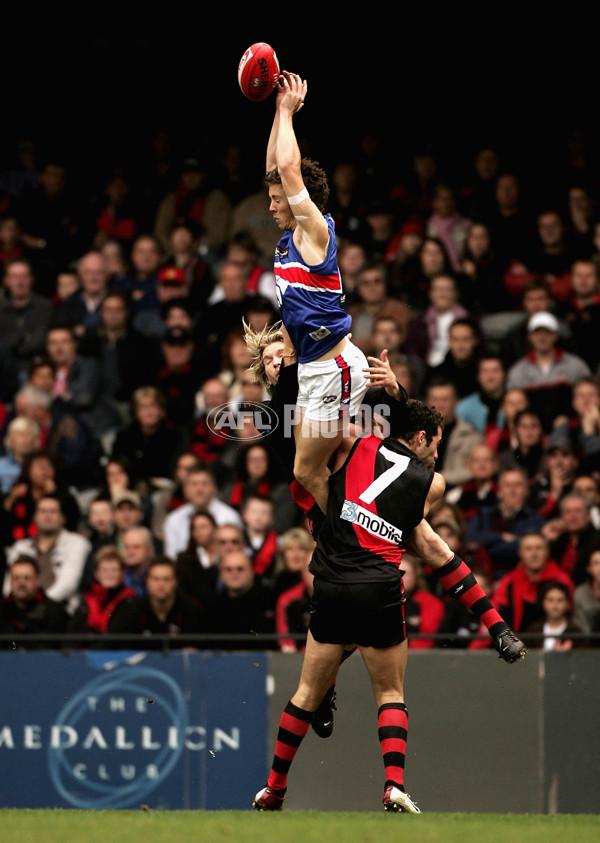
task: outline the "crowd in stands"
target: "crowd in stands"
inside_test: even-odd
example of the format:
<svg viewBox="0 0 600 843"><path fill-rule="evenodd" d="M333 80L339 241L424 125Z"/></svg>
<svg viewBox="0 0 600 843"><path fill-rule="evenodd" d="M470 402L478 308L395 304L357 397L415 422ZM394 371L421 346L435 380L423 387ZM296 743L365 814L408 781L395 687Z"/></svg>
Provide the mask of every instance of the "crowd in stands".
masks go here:
<svg viewBox="0 0 600 843"><path fill-rule="evenodd" d="M234 438L219 435L214 422L223 408L265 401L268 394L250 377L241 319L257 330L278 321L272 261L278 235L260 179L246 177L240 148L176 156L162 137L134 174L119 167L74 185L67 161L42 154L25 138L0 173L0 582L0 634L10 637L32 633L79 636L82 646L101 646L105 634L144 635L143 647L159 646L150 637L207 634L213 647L256 647L256 634L272 633L266 645L289 653L302 648L312 587L308 564L315 544L303 513L291 498L284 470L249 418ZM555 649L597 645L600 622L600 249L599 185L579 159L543 192L528 190L526 174L504 164L498 149L475 149L469 174L444 173L434 150L419 149L398 167L352 155L328 164L340 264L354 341L369 355L388 349L390 364L408 393L438 407L446 422L437 467L446 478L446 497L427 517L436 530L467 562L509 624L529 645ZM470 613L443 598L423 561L405 554L406 615L411 647L488 647L490 643Z"/></svg>

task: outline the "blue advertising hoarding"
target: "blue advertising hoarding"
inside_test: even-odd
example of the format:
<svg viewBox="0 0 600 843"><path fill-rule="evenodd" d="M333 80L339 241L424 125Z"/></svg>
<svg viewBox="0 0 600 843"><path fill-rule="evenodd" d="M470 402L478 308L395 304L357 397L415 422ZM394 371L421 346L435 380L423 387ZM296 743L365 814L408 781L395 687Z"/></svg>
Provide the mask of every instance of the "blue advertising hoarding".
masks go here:
<svg viewBox="0 0 600 843"><path fill-rule="evenodd" d="M264 653L222 654L211 652L80 652L65 654L50 652L0 653L2 692L0 699L0 807L26 808L140 808L143 804L154 809L247 809L265 776L267 733L267 660Z"/></svg>

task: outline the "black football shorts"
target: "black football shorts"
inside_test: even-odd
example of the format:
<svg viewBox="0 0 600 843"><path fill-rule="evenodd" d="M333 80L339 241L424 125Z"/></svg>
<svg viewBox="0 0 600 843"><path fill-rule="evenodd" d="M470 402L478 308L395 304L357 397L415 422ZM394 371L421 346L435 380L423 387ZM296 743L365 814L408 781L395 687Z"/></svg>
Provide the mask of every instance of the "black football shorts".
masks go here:
<svg viewBox="0 0 600 843"><path fill-rule="evenodd" d="M341 584L328 582L315 576L310 612L310 630L315 640L322 643L347 644L385 648L401 643L406 637L402 581L400 575L397 581Z"/></svg>

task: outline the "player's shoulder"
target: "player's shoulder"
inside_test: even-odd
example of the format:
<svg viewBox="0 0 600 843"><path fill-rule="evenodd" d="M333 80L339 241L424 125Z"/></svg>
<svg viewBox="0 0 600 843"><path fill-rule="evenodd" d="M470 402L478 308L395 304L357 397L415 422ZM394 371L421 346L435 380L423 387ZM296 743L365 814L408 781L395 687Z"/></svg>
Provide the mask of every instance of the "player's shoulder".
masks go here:
<svg viewBox="0 0 600 843"><path fill-rule="evenodd" d="M444 495L446 487L446 481L442 474L438 472L434 472L428 497L431 503L432 503L438 500Z"/></svg>

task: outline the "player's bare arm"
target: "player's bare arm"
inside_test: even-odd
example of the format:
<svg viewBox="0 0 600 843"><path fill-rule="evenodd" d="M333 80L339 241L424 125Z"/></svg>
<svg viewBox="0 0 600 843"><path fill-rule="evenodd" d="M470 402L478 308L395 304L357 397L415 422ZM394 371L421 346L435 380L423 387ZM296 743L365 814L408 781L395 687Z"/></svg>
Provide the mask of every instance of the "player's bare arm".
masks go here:
<svg viewBox="0 0 600 843"><path fill-rule="evenodd" d="M301 154L293 127L293 117L303 106L307 91L307 82L298 75L284 71L280 83L280 89L277 95L276 107L279 118L275 148L276 166L279 173L285 198L289 204L294 228L294 243L306 262L311 265L316 265L324 260L329 239L329 233L326 220L307 192L301 173Z"/></svg>

